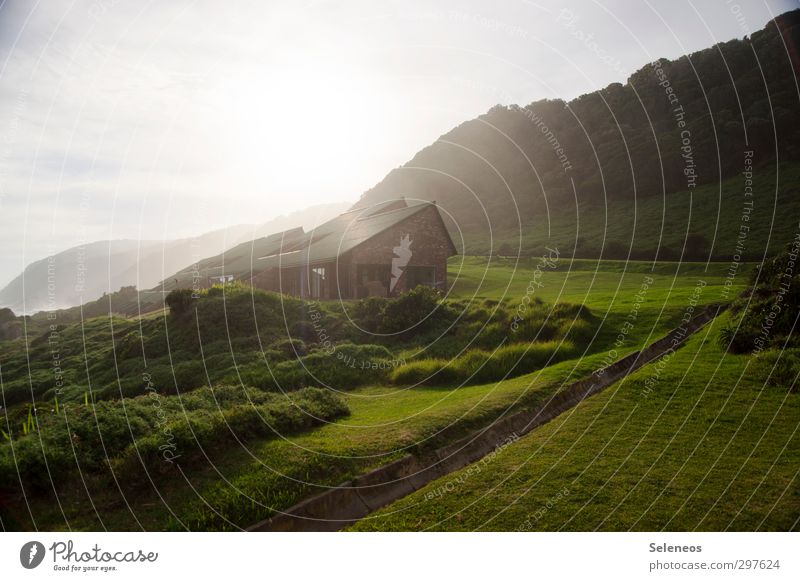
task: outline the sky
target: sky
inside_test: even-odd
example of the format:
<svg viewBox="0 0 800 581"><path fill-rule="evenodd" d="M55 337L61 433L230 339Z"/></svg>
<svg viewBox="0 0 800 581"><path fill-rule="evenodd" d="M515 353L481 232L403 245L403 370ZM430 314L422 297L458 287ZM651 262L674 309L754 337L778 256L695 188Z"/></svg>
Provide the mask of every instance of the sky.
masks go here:
<svg viewBox="0 0 800 581"><path fill-rule="evenodd" d="M105 239L174 239L242 223L258 223L314 204L357 200L361 194L451 128L500 104L526 104L544 98L572 98L625 79L635 70L658 58L673 58L760 30L772 17L799 6L796 1L579 1L475 0L442 1L392 0L288 1L0 0L0 247L0 287L31 262L72 246Z"/></svg>

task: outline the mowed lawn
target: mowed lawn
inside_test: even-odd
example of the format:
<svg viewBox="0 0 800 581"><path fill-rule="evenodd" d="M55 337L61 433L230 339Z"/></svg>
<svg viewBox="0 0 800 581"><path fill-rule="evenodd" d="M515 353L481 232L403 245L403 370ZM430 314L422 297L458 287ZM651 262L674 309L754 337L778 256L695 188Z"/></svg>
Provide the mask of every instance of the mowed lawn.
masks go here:
<svg viewBox="0 0 800 581"><path fill-rule="evenodd" d="M726 314L700 331L664 365L653 363L500 451L489 461L478 463L440 479L358 523L354 530L540 530L544 531L641 530L797 530L800 513L800 487L798 483L800 448L800 393L789 391L789 386L765 386L763 371L756 372L749 356L724 354L716 339Z"/></svg>
<svg viewBox="0 0 800 581"><path fill-rule="evenodd" d="M601 367L610 348L618 357L653 341L678 324L695 296L699 305L720 302L727 265L684 264L679 269L675 263L648 264L567 260L561 256L555 269L537 270L537 257L518 264L504 259L488 261L482 258L457 258L451 266L451 276L455 281L453 298L505 298L512 304L523 300L532 279L540 282L531 296L550 302L586 303L601 322L596 341L585 349L586 355L508 381L457 388L431 387L404 388L377 386L361 388L343 394L352 412L349 417L302 434L283 438L247 441L243 446L209 452L209 458L184 470L163 474L154 485L124 494L107 480L92 480L61 490L61 503L32 499L30 512L19 511L12 515L16 528L144 530L182 529L203 530L244 528L318 492L417 449L435 447L484 425L513 409L537 404L559 390L562 386ZM614 341L635 308L635 323L619 344ZM742 290L745 277L740 271L729 298ZM634 297L651 276L653 281L639 300ZM706 284L697 295L698 280Z"/></svg>

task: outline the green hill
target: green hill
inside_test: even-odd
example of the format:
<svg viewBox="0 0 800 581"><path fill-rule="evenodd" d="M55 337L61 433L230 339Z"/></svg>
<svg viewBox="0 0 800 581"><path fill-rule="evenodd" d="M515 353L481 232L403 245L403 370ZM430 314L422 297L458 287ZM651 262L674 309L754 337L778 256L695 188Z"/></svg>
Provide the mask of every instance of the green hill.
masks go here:
<svg viewBox="0 0 800 581"><path fill-rule="evenodd" d="M800 412L800 398L788 383L771 383L772 362L751 361L749 355L726 354L716 338L730 317L726 315L697 334L667 364L653 363L509 446L489 462L468 467L437 480L358 523L356 530L613 531L639 530L644 531L742 531L797 530L800 511L795 462L800 449L796 431ZM790 375L797 377L797 366Z"/></svg>
<svg viewBox="0 0 800 581"><path fill-rule="evenodd" d="M734 254L735 237L732 233L741 220L745 183L743 173L752 166L759 239L747 246L748 255L760 257L766 245L766 234L773 222L781 236L796 226L798 187L796 167L783 165L800 153L798 93L789 47L800 44L800 9L780 16L749 38L725 42L673 61L662 59L633 73L624 85L618 83L567 102L558 100L534 102L523 107L499 105L478 118L463 123L420 152L363 195L357 205L363 206L402 196L436 201L451 218L455 241L465 236L467 254L497 252L503 242L505 252L529 252L548 242L571 247L577 239L580 254L622 258L630 246L633 256L679 257L687 232L704 235L708 247L691 252L727 260Z"/></svg>

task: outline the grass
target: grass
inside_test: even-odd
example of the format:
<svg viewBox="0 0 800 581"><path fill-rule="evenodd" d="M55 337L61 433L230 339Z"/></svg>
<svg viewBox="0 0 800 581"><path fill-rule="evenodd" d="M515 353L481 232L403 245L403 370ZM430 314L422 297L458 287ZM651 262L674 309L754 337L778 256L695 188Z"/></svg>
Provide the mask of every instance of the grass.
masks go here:
<svg viewBox="0 0 800 581"><path fill-rule="evenodd" d="M26 435L14 437L12 445L0 446L0 480L8 483L19 477L32 493L46 491L52 485L51 474L56 473L65 478L79 467L83 473L103 472L110 463L116 475L130 485L143 482L171 464L189 465L207 450L230 446L256 438L272 438L279 434L296 433L320 423L347 415L348 411L343 401L330 391L314 388L306 388L293 393L291 399L258 390L229 386L203 388L178 398L162 397L155 392L126 400L124 405L106 401L59 407L57 399L49 413L40 407L34 418L30 407L28 423L33 427Z"/></svg>
<svg viewBox="0 0 800 581"><path fill-rule="evenodd" d="M88 475L85 481L57 481L57 503L52 496L30 498L30 512L20 497L3 500L3 525L12 528L76 529L149 530L210 530L243 528L321 490L423 447L435 447L488 423L503 413L540 402L569 382L607 364L610 354L617 358L657 338L680 321L701 277L708 282L700 297L700 304L719 302L726 269L719 264L707 271L704 265L645 264L563 260L543 274L533 296L549 303L587 303L597 320L592 346L582 345L570 359L506 381L451 387L436 385L408 388L376 385L361 386L342 394L351 415L305 432L280 438L250 438L245 444L207 450L207 455L188 465L160 471L154 484L130 488L106 475ZM466 258L451 301L464 302L473 297L489 312L502 301L504 309L514 310L536 272L536 259L516 267L509 261L494 261L486 271L487 259ZM620 330L633 312L637 313L635 324L620 341ZM646 280L652 281L644 295L634 298ZM276 343L270 349L286 351L287 345ZM90 498L97 511L86 511Z"/></svg>
<svg viewBox="0 0 800 581"><path fill-rule="evenodd" d="M491 352L478 349L474 349L455 359L423 359L400 365L391 372L389 379L392 383L411 386L426 385L465 385L475 383L486 383L494 380L505 379L527 374L562 360L575 356L576 346L567 340L552 340L528 344L514 344L504 345Z"/></svg>
<svg viewBox="0 0 800 581"><path fill-rule="evenodd" d="M500 451L489 464L468 467L439 480L359 522L354 530L712 530L797 530L800 513L800 491L796 460L800 451L797 429L800 418L800 395L790 392L788 385L770 386L763 369L755 369L748 355L729 355L718 345L717 334L727 315L699 332L665 364L652 364Z"/></svg>
<svg viewBox="0 0 800 581"><path fill-rule="evenodd" d="M520 245L523 250L557 246L571 251L579 236L577 254L596 256L599 249L604 247L604 258L622 259L629 255L634 259L644 254L651 258L659 247L658 260L705 259L710 255L716 260L726 262L735 252L743 211L742 176L735 176L720 183L703 185L693 190L684 190L661 196L638 196L633 209L631 199L609 199L594 205L584 202L579 206L562 204L548 212L537 212L524 226L522 236L518 230L492 233L495 249L504 242L516 250ZM757 170L757 177L753 182L755 205L748 224L750 226L744 248L745 255L752 260L777 253L793 238L797 227L796 216L800 215L800 200L796 185L800 179L800 163L783 163L779 171ZM487 233L481 231L471 237L472 247L486 249ZM703 247L697 247L697 237L702 237ZM687 235L695 237L687 246Z"/></svg>

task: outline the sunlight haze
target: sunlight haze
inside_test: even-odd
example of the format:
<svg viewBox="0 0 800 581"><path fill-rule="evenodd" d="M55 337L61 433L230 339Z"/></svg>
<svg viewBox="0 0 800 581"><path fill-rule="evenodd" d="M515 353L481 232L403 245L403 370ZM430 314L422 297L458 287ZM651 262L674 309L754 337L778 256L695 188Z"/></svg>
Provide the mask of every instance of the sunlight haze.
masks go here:
<svg viewBox="0 0 800 581"><path fill-rule="evenodd" d="M107 238L165 239L189 236L234 224L263 222L275 216L325 202L355 202L363 192L449 129L497 104L527 103L544 98L570 98L618 81L656 57L673 57L756 30L793 3L743 4L725 18L703 18L705 3L645 3L635 8L615 9L615 4L508 1L497 3L490 15L480 3L466 2L173 2L157 4L101 0L46 5L12 0L0 4L0 135L0 239L4 247L0 268L0 284L5 284L33 260L74 245ZM637 22L635 35L626 23Z"/></svg>

